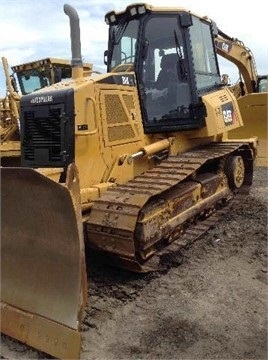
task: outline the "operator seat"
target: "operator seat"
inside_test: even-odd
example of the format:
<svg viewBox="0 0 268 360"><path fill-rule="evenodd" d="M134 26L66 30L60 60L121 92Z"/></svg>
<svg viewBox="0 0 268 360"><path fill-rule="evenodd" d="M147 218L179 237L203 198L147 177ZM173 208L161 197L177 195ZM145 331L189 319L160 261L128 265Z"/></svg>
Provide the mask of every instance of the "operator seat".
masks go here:
<svg viewBox="0 0 268 360"><path fill-rule="evenodd" d="M175 52L171 54L167 54L162 57L160 65L161 69L158 75L156 82L156 88L159 90L163 90L161 89L167 88L170 81L176 81L176 65L178 61L178 56Z"/></svg>

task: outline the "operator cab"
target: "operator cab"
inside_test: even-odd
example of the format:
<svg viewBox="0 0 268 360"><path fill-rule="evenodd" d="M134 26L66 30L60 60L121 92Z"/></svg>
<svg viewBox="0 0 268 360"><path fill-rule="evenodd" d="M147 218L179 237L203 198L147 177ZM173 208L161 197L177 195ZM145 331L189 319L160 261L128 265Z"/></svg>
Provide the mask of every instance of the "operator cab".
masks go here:
<svg viewBox="0 0 268 360"><path fill-rule="evenodd" d="M118 13L110 12L104 17L109 25L109 39L107 57L107 72L135 71L142 111L145 132L165 132L202 128L205 124L206 111L201 99L202 95L218 90L222 86L217 59L214 47L213 30L212 23L196 16L183 9L176 10L172 9L161 10L145 4L136 4L128 6L126 11Z"/></svg>
<svg viewBox="0 0 268 360"><path fill-rule="evenodd" d="M17 76L21 91L22 95L25 95L41 89L45 87L61 81L64 79L71 79L71 69L70 65L66 66L58 65L53 65L47 64L49 65L41 66L41 65L37 68L33 69L29 69L19 72L17 72Z"/></svg>
<svg viewBox="0 0 268 360"><path fill-rule="evenodd" d="M13 73L12 78L14 82L14 86L17 90L16 78L17 78L19 86L20 91L22 95L26 95L43 88L62 81L65 79L71 79L72 76L71 71L71 65L68 61L60 59L50 58L46 58L44 59L38 60L18 65L12 66Z"/></svg>

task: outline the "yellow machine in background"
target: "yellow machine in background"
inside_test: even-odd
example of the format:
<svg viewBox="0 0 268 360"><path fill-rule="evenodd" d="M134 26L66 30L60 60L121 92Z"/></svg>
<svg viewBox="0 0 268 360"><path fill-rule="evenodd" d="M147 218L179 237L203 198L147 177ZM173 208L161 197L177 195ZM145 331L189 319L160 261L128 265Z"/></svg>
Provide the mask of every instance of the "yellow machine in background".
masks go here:
<svg viewBox="0 0 268 360"><path fill-rule="evenodd" d="M257 72L254 56L250 49L246 47L242 41L230 37L221 31L220 30L215 40L216 49L218 54L236 65L240 74L240 80L239 84L232 86L231 89L237 98L238 105L244 122L244 126L238 129L229 132L228 136L230 139L245 138L252 136L258 136L258 150L257 165L262 166L268 166L268 131L267 127L268 119L268 109L267 105L268 101L268 75L259 76Z"/></svg>
<svg viewBox="0 0 268 360"><path fill-rule="evenodd" d="M72 48L72 80L52 85L22 97L20 101L21 149L21 168L1 167L3 213L1 225L2 282L1 287L1 332L59 358L78 358L80 351L80 331L87 291L84 243L92 251L100 253L114 264L133 271L144 272L157 270L163 252L178 250L181 235L198 236L217 218L218 210L248 194L252 181L257 141L256 137L245 140L228 140L228 133L244 125L237 100L232 91L221 83L214 39L216 29L212 22L181 8L159 8L144 4L132 4L121 12L110 11L105 17L109 30L108 49L105 53L107 73L94 77L84 77L81 53L79 19L77 12L69 4L63 7L70 19Z"/></svg>
<svg viewBox="0 0 268 360"><path fill-rule="evenodd" d="M71 78L71 68L70 61L53 58L47 58L31 62L13 66L11 67L12 75L9 75L9 66L6 58L2 56L2 62L6 80L6 97L1 99L0 100L0 134L1 138L0 149L1 165L3 166L20 165L20 150L19 117L19 102L22 95L28 94L66 79ZM89 75L92 70L92 64L84 64L85 75Z"/></svg>

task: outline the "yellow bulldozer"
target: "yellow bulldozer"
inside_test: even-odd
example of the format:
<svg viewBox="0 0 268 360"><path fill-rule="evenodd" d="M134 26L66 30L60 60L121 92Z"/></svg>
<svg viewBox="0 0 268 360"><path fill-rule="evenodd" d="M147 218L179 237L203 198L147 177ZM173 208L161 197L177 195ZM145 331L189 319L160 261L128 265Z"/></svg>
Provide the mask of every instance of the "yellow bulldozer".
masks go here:
<svg viewBox="0 0 268 360"><path fill-rule="evenodd" d="M0 99L0 157L2 166L16 166L20 165L20 135L19 112L20 112L19 103L21 96L28 94L66 79L71 78L71 66L69 60L53 58L46 58L18 65L11 66L12 74L9 74L9 66L6 58L2 56L2 63L6 81L6 96ZM92 71L92 64L84 63L83 68L87 75Z"/></svg>
<svg viewBox="0 0 268 360"><path fill-rule="evenodd" d="M230 131L228 135L229 139L236 138L247 138L254 135L258 137L258 149L257 166L268 166L268 131L267 127L268 117L268 109L267 105L268 101L268 75L258 75L254 56L250 49L241 41L235 38L230 37L220 30L215 40L216 50L219 55L236 65L239 71L239 83L230 87L237 99L238 104L243 120L244 126L240 128Z"/></svg>
<svg viewBox="0 0 268 360"><path fill-rule="evenodd" d="M72 79L49 86L22 97L20 101L21 167L1 167L2 196L1 249L2 260L1 305L1 332L58 358L78 358L80 351L80 332L87 291L85 248L102 256L113 264L132 271L145 272L156 270L166 252L173 252L202 235L230 205L245 199L251 188L258 139L254 137L243 140L228 139L228 132L244 126L237 99L228 87L222 84L214 40L218 30L214 23L182 8L159 8L146 4L131 4L123 11L106 13L105 20L109 27L108 49L103 53L108 72L94 77L84 76L81 51L79 17L75 9L65 3L64 10L70 19L72 58Z"/></svg>

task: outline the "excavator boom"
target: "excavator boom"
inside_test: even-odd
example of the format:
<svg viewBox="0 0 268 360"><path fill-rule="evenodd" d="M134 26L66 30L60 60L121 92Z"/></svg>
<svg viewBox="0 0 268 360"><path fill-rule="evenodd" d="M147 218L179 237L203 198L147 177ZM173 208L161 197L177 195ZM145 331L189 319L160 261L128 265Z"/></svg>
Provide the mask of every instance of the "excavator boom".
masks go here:
<svg viewBox="0 0 268 360"><path fill-rule="evenodd" d="M230 37L221 31L219 31L218 35L215 39L215 43L218 54L236 65L244 80L245 86L245 92L252 93L256 91L257 79L258 78L256 64L254 56L250 49L244 45L242 41Z"/></svg>
<svg viewBox="0 0 268 360"><path fill-rule="evenodd" d="M217 52L219 55L236 65L239 71L241 80L239 84L232 87L234 94L236 94L238 103L243 120L244 126L238 129L229 132L228 137L231 139L245 139L252 136L257 136L259 140L258 149L257 166L268 166L268 135L267 120L268 108L267 106L268 100L267 79L266 81L266 88L261 88L260 83L264 77L266 80L268 76L258 75L255 59L251 50L241 41L226 35L223 31L218 31L218 35L215 39L215 44Z"/></svg>

